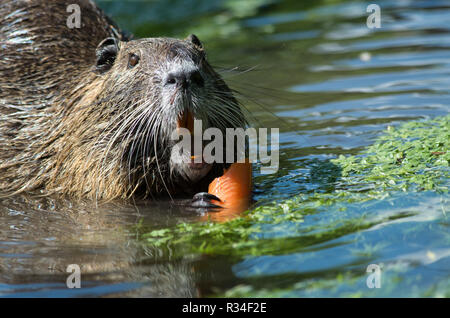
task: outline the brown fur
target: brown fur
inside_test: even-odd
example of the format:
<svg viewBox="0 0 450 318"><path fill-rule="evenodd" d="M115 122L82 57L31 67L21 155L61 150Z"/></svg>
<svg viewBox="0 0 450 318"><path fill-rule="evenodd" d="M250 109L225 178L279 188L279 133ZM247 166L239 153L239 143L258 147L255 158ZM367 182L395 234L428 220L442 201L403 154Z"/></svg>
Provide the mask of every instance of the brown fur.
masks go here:
<svg viewBox="0 0 450 318"><path fill-rule="evenodd" d="M144 101L158 100L157 83L155 76L144 77L143 73L132 70L124 72L128 54L134 50L152 47L151 56L144 56L146 63L156 69L165 63L176 45L193 56L202 54L202 50L182 41L170 39L152 39L121 43L118 61L107 74L99 74L94 68L96 47L104 38L113 37L120 41L126 40L116 26L89 0L21 0L15 1L5 0L0 9L0 194L10 194L35 191L45 194L60 193L72 196L102 199L128 198L139 191L146 197L167 191L174 193L179 186L172 180L167 163L167 144L158 141L158 149L148 149L142 145L148 142L145 132L128 125L122 135L115 139L117 130L113 122L130 115ZM204 61L204 73L209 83L207 96L201 97L207 100L216 100L230 105L237 118L242 117L237 105L228 88L216 73ZM82 11L82 27L78 29L67 29L67 4L78 3ZM174 120L161 117L161 121L170 128L174 128L176 116L172 116ZM235 123L227 123L224 127L235 127ZM197 117L208 120L202 112ZM209 118L210 124L214 124L214 119ZM154 112L162 111L155 107Z"/></svg>

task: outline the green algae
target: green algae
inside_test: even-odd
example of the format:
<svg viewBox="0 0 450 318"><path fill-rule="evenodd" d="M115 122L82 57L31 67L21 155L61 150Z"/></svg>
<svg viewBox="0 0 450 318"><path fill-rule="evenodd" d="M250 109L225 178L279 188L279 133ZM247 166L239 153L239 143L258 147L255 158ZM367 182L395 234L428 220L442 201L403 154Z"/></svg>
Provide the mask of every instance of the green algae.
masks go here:
<svg viewBox="0 0 450 318"><path fill-rule="evenodd" d="M366 182L370 184L379 191L407 190L411 187L415 190L427 190L448 191L445 185L445 181L449 176L449 169L450 153L448 152L450 140L449 121L450 116L429 121L407 123L398 129L389 126L386 134L382 136L361 156L341 157L331 161L342 168L342 180L349 185Z"/></svg>

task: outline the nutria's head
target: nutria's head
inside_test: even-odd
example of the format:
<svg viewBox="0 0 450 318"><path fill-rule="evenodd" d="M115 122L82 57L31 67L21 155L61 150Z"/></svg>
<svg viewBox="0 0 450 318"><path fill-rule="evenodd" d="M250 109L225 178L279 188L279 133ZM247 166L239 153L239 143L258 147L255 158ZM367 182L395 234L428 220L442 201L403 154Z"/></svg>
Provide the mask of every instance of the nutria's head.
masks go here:
<svg viewBox="0 0 450 318"><path fill-rule="evenodd" d="M216 127L225 133L226 128L244 127L246 122L239 106L227 85L207 62L204 48L199 40L194 34L183 40L165 38L151 38L122 42L110 37L100 43L96 52L96 64L93 68L96 84L90 90L95 92L94 96L85 95L81 99L81 108L75 107L71 122L84 120L80 123L83 147L71 146L70 152L81 152L77 157L85 163L84 177L97 184L86 185L86 180L80 181L85 187L107 187L115 183L127 183L126 188L129 192L144 188L148 195L182 186L188 188L210 173L213 164L195 163L178 158L181 154L173 150L176 142L171 139L172 131L181 128L187 128L191 130L194 119L202 120L203 130L210 127ZM74 170L81 163L75 164L64 169ZM83 154L90 154L83 160Z"/></svg>

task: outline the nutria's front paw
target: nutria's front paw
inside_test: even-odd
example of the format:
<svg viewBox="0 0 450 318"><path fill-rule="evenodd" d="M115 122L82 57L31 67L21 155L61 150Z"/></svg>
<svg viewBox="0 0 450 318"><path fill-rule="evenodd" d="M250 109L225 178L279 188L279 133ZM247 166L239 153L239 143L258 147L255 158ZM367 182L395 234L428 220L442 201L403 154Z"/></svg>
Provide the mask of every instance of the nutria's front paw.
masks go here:
<svg viewBox="0 0 450 318"><path fill-rule="evenodd" d="M206 192L201 192L194 195L194 196L191 202L191 206L194 208L199 209L219 209L222 207L213 203L212 201L222 202L219 198L214 195L210 194Z"/></svg>

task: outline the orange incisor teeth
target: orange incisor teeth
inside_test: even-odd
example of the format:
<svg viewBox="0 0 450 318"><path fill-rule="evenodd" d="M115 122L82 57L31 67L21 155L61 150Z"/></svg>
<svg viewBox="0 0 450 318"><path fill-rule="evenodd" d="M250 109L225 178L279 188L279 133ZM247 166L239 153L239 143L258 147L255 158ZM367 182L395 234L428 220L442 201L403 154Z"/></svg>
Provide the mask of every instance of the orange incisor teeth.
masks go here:
<svg viewBox="0 0 450 318"><path fill-rule="evenodd" d="M177 124L177 128L187 128L192 135L194 131L194 118L191 112L190 111L186 111L182 113L181 114L178 119Z"/></svg>

